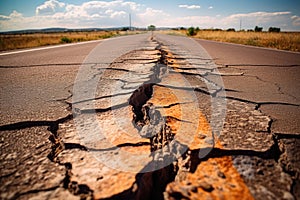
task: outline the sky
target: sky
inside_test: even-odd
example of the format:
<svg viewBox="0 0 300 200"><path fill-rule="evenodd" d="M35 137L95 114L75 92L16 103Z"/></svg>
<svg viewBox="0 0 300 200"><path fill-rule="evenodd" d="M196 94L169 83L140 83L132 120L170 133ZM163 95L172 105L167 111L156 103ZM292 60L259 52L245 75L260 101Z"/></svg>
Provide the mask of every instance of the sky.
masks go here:
<svg viewBox="0 0 300 200"><path fill-rule="evenodd" d="M54 28L96 28L119 27L129 26L129 14L131 14L132 26L143 28L152 24L158 27L188 27L192 26L202 28L219 28L223 29L234 28L237 30L242 29L252 29L256 26L263 27L265 31L270 27L278 27L285 31L300 31L300 0L98 0L100 1L92 0L0 0L0 31L5 31L29 29Z"/></svg>

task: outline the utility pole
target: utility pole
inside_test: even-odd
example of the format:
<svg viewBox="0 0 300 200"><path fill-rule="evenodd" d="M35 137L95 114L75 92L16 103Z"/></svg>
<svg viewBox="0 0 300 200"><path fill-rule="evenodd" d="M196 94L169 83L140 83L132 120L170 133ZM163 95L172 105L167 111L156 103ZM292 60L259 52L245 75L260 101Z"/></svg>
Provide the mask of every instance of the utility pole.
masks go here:
<svg viewBox="0 0 300 200"><path fill-rule="evenodd" d="M240 32L242 29L242 19L240 19Z"/></svg>
<svg viewBox="0 0 300 200"><path fill-rule="evenodd" d="M129 29L131 32L131 13L129 13Z"/></svg>

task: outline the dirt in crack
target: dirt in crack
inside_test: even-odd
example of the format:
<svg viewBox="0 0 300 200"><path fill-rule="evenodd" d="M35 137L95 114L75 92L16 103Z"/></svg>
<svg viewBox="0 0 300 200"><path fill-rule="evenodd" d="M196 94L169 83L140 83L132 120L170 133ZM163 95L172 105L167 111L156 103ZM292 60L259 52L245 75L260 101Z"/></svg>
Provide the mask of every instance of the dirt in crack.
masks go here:
<svg viewBox="0 0 300 200"><path fill-rule="evenodd" d="M65 175L65 177L62 184L63 184L63 188L67 189L69 192L76 196L79 196L81 200L82 199L88 199L93 198L93 191L85 184L81 184L75 181L71 181L72 171L72 164L68 162L69 163L61 163L57 158L57 157L63 150L67 149L67 144L64 143L59 136L57 132L59 128L59 124L64 123L72 119L74 117L71 115L66 116L68 117L63 118L51 123L48 129L51 133L53 135L50 135L49 139L52 143L51 151L50 152L47 157L53 162L57 163L60 165L64 165L66 170Z"/></svg>
<svg viewBox="0 0 300 200"><path fill-rule="evenodd" d="M160 44L155 50L159 50L160 57L155 65L152 69L152 73L149 77L149 80L147 81L137 89L135 90L129 99L129 103L132 107L134 114L134 126L140 130L145 124L146 118L145 120L145 115L147 112L146 107L142 108L152 96L153 92L153 86L158 83L161 82L162 77L167 74L167 63L166 58L167 52L163 50L162 49Z"/></svg>
<svg viewBox="0 0 300 200"><path fill-rule="evenodd" d="M165 118L161 115L160 111L155 108L155 106L147 102L151 99L153 92L153 86L161 81L162 77L167 74L167 62L166 58L167 52L162 49L160 44L156 49L160 51L160 58L152 70L152 74L149 81L146 82L136 90L134 91L129 100L129 104L131 105L134 114L133 119L133 125L138 129L141 136L145 138L149 138L151 146L151 153L153 160L144 168L147 173L140 173L136 178L136 182L138 189L135 194L135 199L163 199L163 194L168 183L173 182L178 171L178 167L175 161L175 158L178 153L178 149L181 145L173 142L174 135L171 131L171 129L167 124Z"/></svg>

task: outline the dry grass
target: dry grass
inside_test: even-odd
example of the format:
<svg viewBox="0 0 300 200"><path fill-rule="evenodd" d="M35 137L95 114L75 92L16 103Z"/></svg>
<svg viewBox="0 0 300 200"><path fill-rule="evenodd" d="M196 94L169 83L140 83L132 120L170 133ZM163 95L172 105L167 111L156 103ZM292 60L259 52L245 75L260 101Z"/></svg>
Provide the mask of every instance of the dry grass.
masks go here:
<svg viewBox="0 0 300 200"><path fill-rule="evenodd" d="M283 32L279 33L259 32L234 32L220 31L206 30L202 30L192 37L210 40L257 46L263 47L274 48L284 50L295 51L300 52L300 32ZM55 33L46 33L24 34L12 34L10 35L0 34L0 51L24 48L28 48L42 46L57 44L76 42L93 40L107 38L119 35L125 35L129 32L115 31L95 31L93 32L77 32ZM163 31L163 33L169 34L182 35L186 35L185 29L180 31ZM139 32L130 32L130 34L135 34Z"/></svg>
<svg viewBox="0 0 300 200"><path fill-rule="evenodd" d="M192 37L198 38L217 41L248 45L263 47L280 49L283 50L295 51L300 52L300 32L282 32L278 33L260 32L234 32L220 31L206 30L202 30ZM186 31L182 30L180 31L175 31L169 33L174 34L186 35Z"/></svg>
<svg viewBox="0 0 300 200"><path fill-rule="evenodd" d="M93 40L102 39L111 37L119 35L125 35L129 33L125 31L95 31L93 32L76 32L54 33L44 33L22 34L12 34L8 35L4 34L0 34L0 51L16 49L27 48L57 44L68 43L86 41ZM130 34L135 34L138 32L130 32Z"/></svg>

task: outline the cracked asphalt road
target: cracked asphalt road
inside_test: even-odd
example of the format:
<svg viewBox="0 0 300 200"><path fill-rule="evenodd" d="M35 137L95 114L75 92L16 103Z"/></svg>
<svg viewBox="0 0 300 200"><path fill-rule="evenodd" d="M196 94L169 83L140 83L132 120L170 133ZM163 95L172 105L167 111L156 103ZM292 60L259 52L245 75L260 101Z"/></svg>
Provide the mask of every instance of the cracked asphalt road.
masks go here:
<svg viewBox="0 0 300 200"><path fill-rule="evenodd" d="M300 134L300 122L299 124L300 112L299 104L300 100L300 54L297 53L259 48L230 44L225 44L216 42L201 40L197 40L209 53L219 67L219 72L230 73L235 73L239 75L222 76L226 88L235 90L232 92L226 92L227 97L231 97L243 100L250 103L252 102L258 105L260 110L271 116L274 121L271 128L272 133Z"/></svg>
<svg viewBox="0 0 300 200"><path fill-rule="evenodd" d="M0 145L0 183L1 199L194 199L300 199L300 175L299 86L300 54L214 42L157 34L146 34L117 38L91 43L0 56L0 134L1 138ZM83 91L82 95L73 97L74 87ZM83 70L87 76L77 76L78 70ZM95 93L89 94L90 86L95 86ZM222 115L226 113L226 119L216 120ZM194 138L192 144L185 140L190 137ZM222 129L218 138L218 128ZM226 110L221 106L226 103Z"/></svg>
<svg viewBox="0 0 300 200"><path fill-rule="evenodd" d="M76 46L76 48L72 47L64 47L7 55L2 55L0 59L0 67L1 75L0 85L1 89L0 104L1 115L0 120L1 125L14 123L23 121L56 120L66 115L70 112L66 110L68 106L62 101L70 96L72 88L78 69L85 58L98 43L90 43Z"/></svg>

